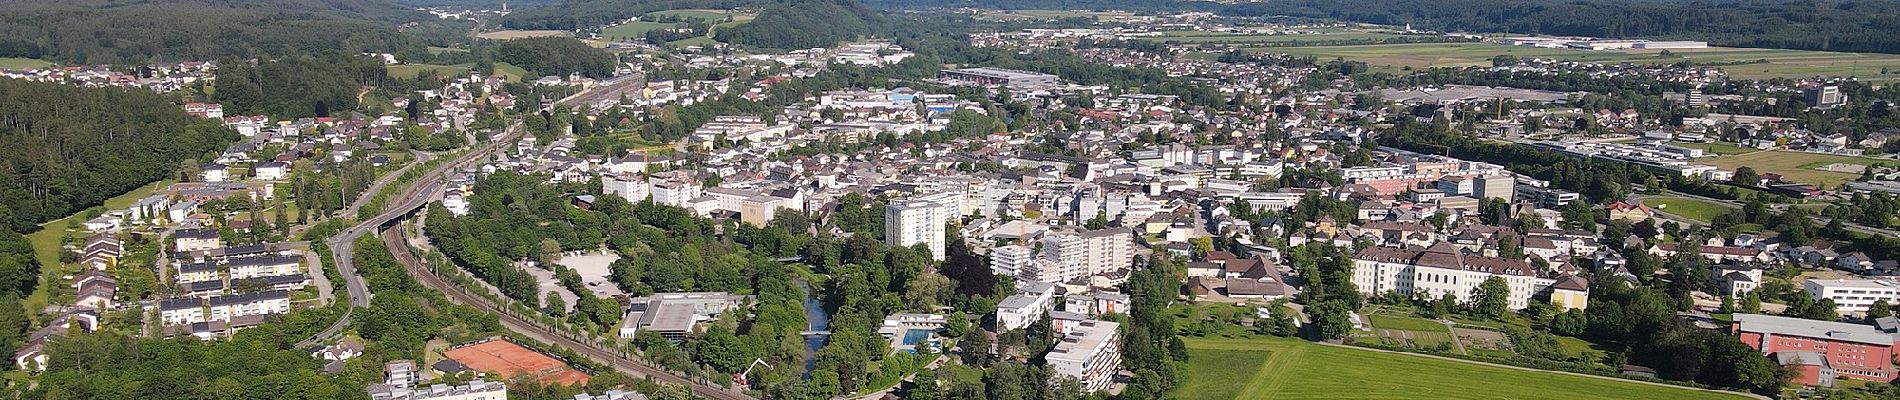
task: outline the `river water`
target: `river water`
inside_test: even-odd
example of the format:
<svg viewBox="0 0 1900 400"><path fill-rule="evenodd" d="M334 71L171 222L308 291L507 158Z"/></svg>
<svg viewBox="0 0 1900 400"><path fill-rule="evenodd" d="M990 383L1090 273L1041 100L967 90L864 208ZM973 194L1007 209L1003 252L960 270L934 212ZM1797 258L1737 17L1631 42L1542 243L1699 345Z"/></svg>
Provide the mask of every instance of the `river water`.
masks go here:
<svg viewBox="0 0 1900 400"><path fill-rule="evenodd" d="M829 316L825 311L821 302L806 282L801 279L795 282L804 291L805 297L803 304L805 314L808 321L808 331L824 331L829 329ZM804 378L809 379L811 371L815 368L815 353L828 342L828 334L805 335L806 349L804 363Z"/></svg>

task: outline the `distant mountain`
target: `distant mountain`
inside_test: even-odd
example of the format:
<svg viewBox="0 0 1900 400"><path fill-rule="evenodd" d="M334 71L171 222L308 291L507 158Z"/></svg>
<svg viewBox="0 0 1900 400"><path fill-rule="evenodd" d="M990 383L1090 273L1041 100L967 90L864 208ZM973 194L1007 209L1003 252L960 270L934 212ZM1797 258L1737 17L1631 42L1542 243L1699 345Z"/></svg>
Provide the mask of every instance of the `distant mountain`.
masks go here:
<svg viewBox="0 0 1900 400"><path fill-rule="evenodd" d="M296 55L329 51L406 53L424 51L427 42L414 33L444 24L428 15L381 0L0 0L0 52L0 56L40 58L63 63L125 63ZM398 30L399 25L411 23L408 34Z"/></svg>

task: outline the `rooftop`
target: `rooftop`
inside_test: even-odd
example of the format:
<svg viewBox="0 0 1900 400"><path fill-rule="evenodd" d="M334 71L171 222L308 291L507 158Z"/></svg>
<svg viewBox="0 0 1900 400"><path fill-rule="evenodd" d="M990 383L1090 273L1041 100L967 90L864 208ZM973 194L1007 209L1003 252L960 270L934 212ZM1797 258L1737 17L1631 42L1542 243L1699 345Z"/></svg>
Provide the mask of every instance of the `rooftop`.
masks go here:
<svg viewBox="0 0 1900 400"><path fill-rule="evenodd" d="M1875 327L1870 325L1825 321L1757 314L1738 314L1732 315L1738 330L1746 332L1754 332L1803 337L1817 339L1859 343L1882 346L1893 346L1895 339L1894 335L1878 331Z"/></svg>

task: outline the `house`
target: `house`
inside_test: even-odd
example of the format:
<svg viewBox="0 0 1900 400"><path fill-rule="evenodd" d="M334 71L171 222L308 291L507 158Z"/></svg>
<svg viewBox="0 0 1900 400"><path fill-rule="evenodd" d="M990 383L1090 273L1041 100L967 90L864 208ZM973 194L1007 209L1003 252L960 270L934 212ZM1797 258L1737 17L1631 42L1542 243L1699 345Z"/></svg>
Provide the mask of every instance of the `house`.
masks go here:
<svg viewBox="0 0 1900 400"><path fill-rule="evenodd" d="M1622 201L1617 201L1605 207L1608 211L1609 218L1613 220L1626 220L1632 222L1641 222L1655 216L1655 211L1650 209L1648 206L1640 204L1632 204Z"/></svg>
<svg viewBox="0 0 1900 400"><path fill-rule="evenodd" d="M258 180L282 180L288 178L289 166L287 163L278 161L267 161L255 165L252 171L254 178Z"/></svg>
<svg viewBox="0 0 1900 400"><path fill-rule="evenodd" d="M218 163L208 163L202 165L200 171L201 180L205 182L224 182L228 180L228 166Z"/></svg>
<svg viewBox="0 0 1900 400"><path fill-rule="evenodd" d="M190 251L216 249L224 246L217 230L203 229L183 229L172 232L172 238L174 242L173 251Z"/></svg>

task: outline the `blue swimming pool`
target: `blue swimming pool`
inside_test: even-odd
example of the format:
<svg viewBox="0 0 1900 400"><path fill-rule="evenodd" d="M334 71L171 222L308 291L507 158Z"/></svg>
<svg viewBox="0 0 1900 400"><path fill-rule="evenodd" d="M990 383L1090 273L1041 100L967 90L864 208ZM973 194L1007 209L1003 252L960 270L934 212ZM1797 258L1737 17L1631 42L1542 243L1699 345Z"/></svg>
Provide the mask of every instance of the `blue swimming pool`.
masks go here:
<svg viewBox="0 0 1900 400"><path fill-rule="evenodd" d="M901 342L903 345L910 346L914 346L929 339L932 331L919 329L912 329L905 332Z"/></svg>

